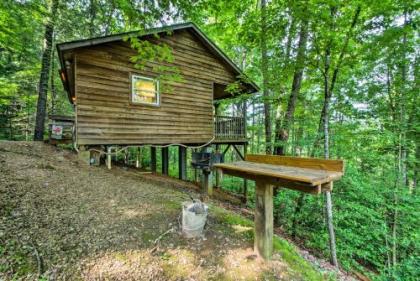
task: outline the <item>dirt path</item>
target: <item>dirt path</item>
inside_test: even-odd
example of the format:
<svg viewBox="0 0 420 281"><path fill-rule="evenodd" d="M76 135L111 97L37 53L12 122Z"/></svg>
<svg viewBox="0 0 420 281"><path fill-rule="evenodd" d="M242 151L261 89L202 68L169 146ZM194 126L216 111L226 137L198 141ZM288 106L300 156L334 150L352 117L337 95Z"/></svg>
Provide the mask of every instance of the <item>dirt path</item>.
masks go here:
<svg viewBox="0 0 420 281"><path fill-rule="evenodd" d="M184 239L179 231L180 202L188 200L189 196L198 197L193 191L172 188L164 183L157 184L135 173L117 168L110 172L104 168L91 167L79 161L73 153L40 143L26 142L1 142L0 148L0 280L19 279L36 280L40 277L55 280L245 280L324 280L321 276L299 257L290 246L279 243L273 261L265 263L255 258L252 253L252 225L246 220L211 203L209 220L204 238L193 240Z"/></svg>

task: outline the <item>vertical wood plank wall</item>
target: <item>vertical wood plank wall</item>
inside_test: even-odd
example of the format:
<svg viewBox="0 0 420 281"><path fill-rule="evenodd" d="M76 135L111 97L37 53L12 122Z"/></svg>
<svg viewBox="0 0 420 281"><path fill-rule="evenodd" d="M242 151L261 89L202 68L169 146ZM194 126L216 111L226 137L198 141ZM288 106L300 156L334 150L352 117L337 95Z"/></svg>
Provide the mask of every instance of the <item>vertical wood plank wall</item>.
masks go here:
<svg viewBox="0 0 420 281"><path fill-rule="evenodd" d="M175 59L172 65L177 67L183 78L183 82L171 82L163 87L172 90L161 92L159 107L134 104L130 102L131 87L130 74L137 74L153 78L159 75L154 68L158 63L154 62L148 63L143 71L137 70L129 60L137 52L130 48L129 43L121 41L75 50L76 63L77 135L78 145L109 144L153 144L176 143L205 143L213 137L213 83L228 84L236 80L234 73L208 51L204 45L196 39L194 34L184 30L175 32L171 35L163 35L159 38L150 37L148 40L154 43L165 43L171 47Z"/></svg>

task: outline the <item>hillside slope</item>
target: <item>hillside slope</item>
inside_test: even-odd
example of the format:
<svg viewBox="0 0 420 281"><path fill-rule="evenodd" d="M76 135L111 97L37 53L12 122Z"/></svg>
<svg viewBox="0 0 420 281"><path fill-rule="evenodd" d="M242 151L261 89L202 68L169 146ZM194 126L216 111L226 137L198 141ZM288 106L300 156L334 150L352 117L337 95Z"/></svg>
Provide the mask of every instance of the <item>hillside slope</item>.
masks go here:
<svg viewBox="0 0 420 281"><path fill-rule="evenodd" d="M173 188L162 183L156 183L134 172L115 168L111 172L102 167L91 167L79 161L75 154L42 143L24 142L0 142L0 279L8 280L18 278L36 280L40 277L53 279L110 280L324 280L323 276L297 254L294 247L276 237L275 244L276 250L273 261L265 263L255 258L252 249L252 222L210 202L210 214L204 238L193 240L184 239L179 232L179 219L181 202L188 200L190 196L199 197L194 191Z"/></svg>

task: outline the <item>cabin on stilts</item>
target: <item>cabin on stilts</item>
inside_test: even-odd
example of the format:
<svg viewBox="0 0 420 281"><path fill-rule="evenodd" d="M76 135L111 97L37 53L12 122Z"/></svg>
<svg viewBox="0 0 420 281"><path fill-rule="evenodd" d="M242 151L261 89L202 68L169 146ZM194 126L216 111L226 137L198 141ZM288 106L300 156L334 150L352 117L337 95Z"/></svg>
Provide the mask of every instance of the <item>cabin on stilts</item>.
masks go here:
<svg viewBox="0 0 420 281"><path fill-rule="evenodd" d="M244 178L243 194L246 201L246 180L255 181L255 248L257 253L268 260L272 255L273 223L273 187L287 188L314 194L331 191L334 182L344 174L343 161L260 155L247 155L246 121L244 116L219 116L217 102L244 94L251 94L258 91L258 87L244 75L240 69L193 23L185 23L147 30L57 44L57 48L61 67L61 79L75 110L73 117L51 116L50 136L52 144L71 139L78 152L87 154L90 163L100 163L101 155L107 154L107 167L111 169L111 155L128 147L150 146L150 169L156 173L157 149L161 150L162 174L169 175L169 146L178 146L179 179L187 180L187 148L203 149L192 154L192 165L202 170L202 187L210 196L212 192L212 170L216 172L216 183L218 187L222 173ZM242 161L231 163L219 163L229 148L233 149ZM216 153L209 152L208 147L213 147ZM70 138L67 132L74 132Z"/></svg>
<svg viewBox="0 0 420 281"><path fill-rule="evenodd" d="M251 94L258 91L258 87L244 75L240 69L193 23L185 23L147 30L140 32L133 32L56 44L61 68L60 75L69 100L74 107L74 119L73 142L75 147L81 151L91 151L90 161L98 163L98 151L106 151L110 153L127 146L151 146L151 169L156 172L156 149L162 149L162 174L168 174L168 145L179 145L179 177L186 180L186 147L213 146L215 150L219 150L221 145L234 148L244 159L246 152L246 126L244 116L218 116L218 105L221 100L232 98L242 94ZM143 53L153 54L145 59L138 57ZM154 53L153 48L163 53L163 57L158 53ZM53 119L55 129L58 121ZM140 63L135 59L144 60Z"/></svg>

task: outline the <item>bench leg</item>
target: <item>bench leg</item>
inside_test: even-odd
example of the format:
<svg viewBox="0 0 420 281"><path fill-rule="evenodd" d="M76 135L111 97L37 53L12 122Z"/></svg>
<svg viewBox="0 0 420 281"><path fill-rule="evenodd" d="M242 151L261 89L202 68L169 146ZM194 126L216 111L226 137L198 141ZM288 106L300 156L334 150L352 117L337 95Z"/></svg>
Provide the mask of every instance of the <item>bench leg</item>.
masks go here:
<svg viewBox="0 0 420 281"><path fill-rule="evenodd" d="M254 251L262 258L267 260L271 259L273 251L273 186L268 184L263 181L256 181L256 187L255 214L254 218L255 226Z"/></svg>

